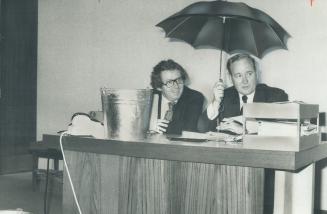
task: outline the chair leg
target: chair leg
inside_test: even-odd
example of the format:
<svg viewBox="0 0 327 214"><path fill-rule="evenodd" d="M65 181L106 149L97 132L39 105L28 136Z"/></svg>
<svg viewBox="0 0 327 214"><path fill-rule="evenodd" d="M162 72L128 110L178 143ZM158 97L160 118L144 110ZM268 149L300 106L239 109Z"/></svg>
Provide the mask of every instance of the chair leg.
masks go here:
<svg viewBox="0 0 327 214"><path fill-rule="evenodd" d="M37 188L39 181L38 181L39 179L37 174L38 168L38 157L33 155L33 159L32 174L32 187L34 192L35 190L36 192Z"/></svg>
<svg viewBox="0 0 327 214"><path fill-rule="evenodd" d="M54 161L54 170L58 171L59 169L59 160L57 159L52 160Z"/></svg>

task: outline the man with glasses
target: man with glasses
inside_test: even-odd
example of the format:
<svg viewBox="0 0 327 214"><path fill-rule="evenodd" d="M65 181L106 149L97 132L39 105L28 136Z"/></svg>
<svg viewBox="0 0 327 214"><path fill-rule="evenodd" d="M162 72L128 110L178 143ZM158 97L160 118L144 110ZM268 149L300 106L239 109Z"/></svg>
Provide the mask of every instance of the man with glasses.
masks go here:
<svg viewBox="0 0 327 214"><path fill-rule="evenodd" d="M154 129L157 133L180 134L183 130L188 131L197 131L197 125L198 119L202 112L204 97L200 92L188 88L185 84L188 79L188 75L182 66L170 59L159 62L154 68L151 74L151 86L159 92L159 96L157 108L152 111L158 114L151 116L157 118Z"/></svg>

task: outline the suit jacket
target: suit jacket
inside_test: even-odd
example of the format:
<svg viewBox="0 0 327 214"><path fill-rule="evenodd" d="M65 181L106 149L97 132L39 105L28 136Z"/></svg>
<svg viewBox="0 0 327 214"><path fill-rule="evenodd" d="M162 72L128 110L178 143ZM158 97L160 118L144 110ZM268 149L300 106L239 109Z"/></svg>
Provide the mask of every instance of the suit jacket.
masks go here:
<svg viewBox="0 0 327 214"><path fill-rule="evenodd" d="M218 117L221 120L227 117L232 117L240 115L240 101L238 92L234 86L224 89L224 95L221 106L219 110L220 114L214 120L210 120L207 116L207 111L205 110L201 116L199 120L198 128L200 132L212 131L216 131L217 121ZM282 90L278 88L270 87L265 84L258 84L256 87L253 102L263 102L267 103L287 101L289 96Z"/></svg>
<svg viewBox="0 0 327 214"><path fill-rule="evenodd" d="M204 97L200 92L196 91L184 86L183 92L181 96L176 103L173 108L173 114L172 121L168 125L166 133L169 134L181 134L182 130L189 131L197 131L197 126L198 120L202 112L203 107ZM160 102L158 106L162 106ZM161 114L165 114L163 111Z"/></svg>

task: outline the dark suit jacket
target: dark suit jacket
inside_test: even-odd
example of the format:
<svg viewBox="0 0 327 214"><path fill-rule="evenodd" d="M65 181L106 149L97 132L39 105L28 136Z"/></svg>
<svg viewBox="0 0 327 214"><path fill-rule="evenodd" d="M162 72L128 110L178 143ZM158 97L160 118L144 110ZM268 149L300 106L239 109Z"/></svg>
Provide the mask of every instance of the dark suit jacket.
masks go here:
<svg viewBox="0 0 327 214"><path fill-rule="evenodd" d="M183 92L181 96L173 108L173 114L172 121L168 125L166 134L181 134L182 130L189 131L197 131L197 123L200 116L202 112L204 97L200 92L196 91L184 86ZM161 102L160 104L159 106L161 106Z"/></svg>
<svg viewBox="0 0 327 214"><path fill-rule="evenodd" d="M216 131L217 121L218 117L221 120L224 118L237 116L240 115L240 101L238 92L234 86L224 89L224 97L219 112L219 116L216 118L214 120L210 120L207 116L207 111L205 110L201 116L199 120L198 128L200 132L212 131ZM265 84L258 84L256 87L253 102L264 102L266 103L288 101L288 95L282 90L278 88L270 87Z"/></svg>

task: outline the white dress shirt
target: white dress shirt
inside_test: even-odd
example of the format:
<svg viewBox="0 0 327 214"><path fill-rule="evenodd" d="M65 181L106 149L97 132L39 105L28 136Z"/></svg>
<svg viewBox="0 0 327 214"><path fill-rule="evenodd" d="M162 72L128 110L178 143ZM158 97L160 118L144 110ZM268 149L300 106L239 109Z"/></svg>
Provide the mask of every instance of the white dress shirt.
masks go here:
<svg viewBox="0 0 327 214"><path fill-rule="evenodd" d="M213 103L210 103L207 108L207 115L210 120L211 120L215 119L218 115L219 114L218 110L220 109L214 107ZM252 93L248 95L245 95L248 97L247 102L248 103L253 103L253 100L255 92ZM240 105L240 111L241 109L242 108L244 103L243 104L242 96L244 95L239 93Z"/></svg>

